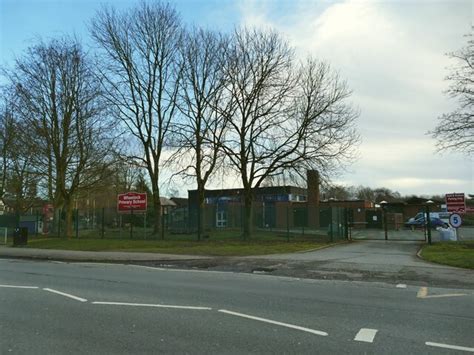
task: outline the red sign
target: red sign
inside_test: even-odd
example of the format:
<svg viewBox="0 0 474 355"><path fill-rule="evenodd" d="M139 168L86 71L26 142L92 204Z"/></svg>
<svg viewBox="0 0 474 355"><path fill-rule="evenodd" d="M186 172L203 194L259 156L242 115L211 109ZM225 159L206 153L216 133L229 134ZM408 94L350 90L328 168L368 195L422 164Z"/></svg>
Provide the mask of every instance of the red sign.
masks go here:
<svg viewBox="0 0 474 355"><path fill-rule="evenodd" d="M145 193L127 192L129 193L120 194L118 195L117 204L117 208L118 212L124 212L128 213L137 212L146 212L147 208L147 194Z"/></svg>
<svg viewBox="0 0 474 355"><path fill-rule="evenodd" d="M465 198L464 193L453 193L449 194L444 195L446 198L447 212L458 213L465 213L466 211Z"/></svg>

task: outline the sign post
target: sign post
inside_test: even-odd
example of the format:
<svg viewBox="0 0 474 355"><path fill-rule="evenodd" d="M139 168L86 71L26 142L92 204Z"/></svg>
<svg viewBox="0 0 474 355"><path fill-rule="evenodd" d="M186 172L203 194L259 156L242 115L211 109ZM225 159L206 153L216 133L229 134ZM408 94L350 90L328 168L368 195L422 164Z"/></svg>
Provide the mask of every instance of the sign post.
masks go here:
<svg viewBox="0 0 474 355"><path fill-rule="evenodd" d="M130 223L130 238L133 239L133 213L146 213L147 207L147 193L126 192L128 193L119 194L117 197L117 209L118 213L130 213L131 218Z"/></svg>
<svg viewBox="0 0 474 355"><path fill-rule="evenodd" d="M454 228L455 228L456 234L456 241L458 238L458 229L462 224L462 219L460 215L456 213L454 213L450 215L449 220L450 225Z"/></svg>

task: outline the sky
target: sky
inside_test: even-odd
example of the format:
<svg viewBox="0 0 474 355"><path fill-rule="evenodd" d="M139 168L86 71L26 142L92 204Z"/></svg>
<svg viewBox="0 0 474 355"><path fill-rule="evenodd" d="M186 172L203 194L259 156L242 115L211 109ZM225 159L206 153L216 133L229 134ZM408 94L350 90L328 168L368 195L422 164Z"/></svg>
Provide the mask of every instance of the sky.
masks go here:
<svg viewBox="0 0 474 355"><path fill-rule="evenodd" d="M462 36L471 30L474 13L474 2L470 0L452 0L424 1L420 0L376 1L257 0L170 0L171 4L180 12L185 23L228 32L235 26L251 26L276 29L293 46L299 58L310 56L327 62L345 78L353 93L351 101L360 111L357 126L362 139L359 149L358 160L333 179L334 183L350 186L386 187L406 195L426 195L459 192L474 194L474 159L461 154L447 151L437 153L434 140L426 133L437 125L437 117L456 109L456 102L443 93L449 85L445 79L455 62L445 54L465 47L466 39ZM46 39L65 34L74 34L86 45L92 45L88 30L88 23L102 4L110 4L119 9L126 9L136 4L135 0L100 1L92 0L0 0L0 65L11 67L15 59L39 38ZM238 178L225 181L215 181L211 187L238 187ZM169 189L186 190L192 187L179 183Z"/></svg>

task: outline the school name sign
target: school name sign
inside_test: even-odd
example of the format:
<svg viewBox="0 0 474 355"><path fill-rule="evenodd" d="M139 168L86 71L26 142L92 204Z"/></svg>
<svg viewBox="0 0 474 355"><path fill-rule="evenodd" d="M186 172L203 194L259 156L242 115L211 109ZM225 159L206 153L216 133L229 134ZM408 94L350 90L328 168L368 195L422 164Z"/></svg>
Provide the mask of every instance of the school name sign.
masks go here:
<svg viewBox="0 0 474 355"><path fill-rule="evenodd" d="M117 211L123 213L146 212L147 208L147 193L126 192L128 193L118 194L117 199Z"/></svg>
<svg viewBox="0 0 474 355"><path fill-rule="evenodd" d="M446 202L447 208L447 212L456 213L460 213L462 214L466 212L465 196L464 193L451 193L445 195Z"/></svg>

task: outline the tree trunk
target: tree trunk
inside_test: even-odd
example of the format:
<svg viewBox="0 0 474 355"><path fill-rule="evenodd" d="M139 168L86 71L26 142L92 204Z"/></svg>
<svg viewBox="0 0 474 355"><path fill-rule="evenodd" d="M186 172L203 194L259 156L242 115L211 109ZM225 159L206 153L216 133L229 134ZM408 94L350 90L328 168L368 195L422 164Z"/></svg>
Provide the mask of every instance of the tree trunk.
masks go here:
<svg viewBox="0 0 474 355"><path fill-rule="evenodd" d="M252 205L253 199L252 192L250 191L244 191L245 196L244 197L244 209L243 218L244 216L243 225L243 239L247 239L251 237L252 231Z"/></svg>
<svg viewBox="0 0 474 355"><path fill-rule="evenodd" d="M66 237L70 239L73 235L73 207L72 200L70 199L66 199L64 204L65 212L65 229Z"/></svg>
<svg viewBox="0 0 474 355"><path fill-rule="evenodd" d="M161 220L162 217L161 204L159 193L159 189L156 187L157 188L153 188L153 205L154 217L153 234L154 236L158 236L160 234ZM164 239L164 233L163 232L160 239Z"/></svg>
<svg viewBox="0 0 474 355"><path fill-rule="evenodd" d="M197 238L199 242L201 240L204 223L204 208L205 196L204 189L202 186L198 186L198 192L197 190L198 196L198 200L197 221Z"/></svg>

